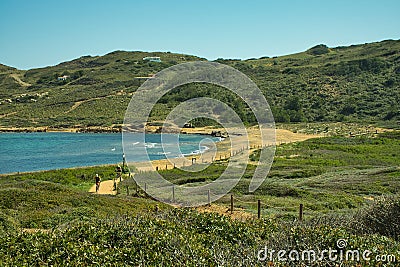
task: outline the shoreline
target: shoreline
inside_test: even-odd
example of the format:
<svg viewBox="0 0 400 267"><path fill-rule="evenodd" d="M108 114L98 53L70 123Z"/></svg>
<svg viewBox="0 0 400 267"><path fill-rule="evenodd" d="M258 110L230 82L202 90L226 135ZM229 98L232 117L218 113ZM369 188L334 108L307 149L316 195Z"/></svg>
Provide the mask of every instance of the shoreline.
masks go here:
<svg viewBox="0 0 400 267"><path fill-rule="evenodd" d="M150 168L148 162L130 162L129 165L135 167L139 171L146 171L172 169L176 164L176 167L186 166L190 165L193 159L198 163L207 163L214 162L218 160L226 160L231 157L231 153L235 153L241 150L241 147L237 147L231 148L230 139L229 137L216 143L216 150L206 150L205 152L172 159L160 159L151 161L151 166ZM275 129L276 135L274 144L279 145L284 143L288 143L302 141L312 138L324 137L320 134L311 134L295 133L291 131L283 129ZM248 133L248 140L245 136L238 137L243 139L242 141L248 141L249 147L248 151L251 152L260 147L260 136L255 127L251 127L247 129ZM222 129L207 127L202 127L200 128L184 128L182 134L188 134L209 135L213 132L221 132ZM68 168L61 168L64 169L70 169L85 168L103 166L116 166L115 162L110 164L105 164L86 166L80 166ZM26 173L31 173L51 171L58 170L53 168L52 170L44 170L21 172L19 174ZM18 174L18 172L0 174L0 177ZM148 133L156 133L153 129L149 129Z"/></svg>
<svg viewBox="0 0 400 267"><path fill-rule="evenodd" d="M122 132L122 128L120 127L86 127L78 128L80 127L72 128L56 128L44 126L42 127L0 127L0 133L29 133L52 132L57 132L80 133L118 133Z"/></svg>
<svg viewBox="0 0 400 267"><path fill-rule="evenodd" d="M63 128L56 128L45 126L41 127L0 127L0 133L58 133L56 132L65 133L122 133L122 126L103 127L99 126L87 127ZM162 128L158 126L146 126L145 133L155 133L188 134L209 135L217 137L225 137L226 134L224 130L220 128L206 127L189 128L167 127Z"/></svg>

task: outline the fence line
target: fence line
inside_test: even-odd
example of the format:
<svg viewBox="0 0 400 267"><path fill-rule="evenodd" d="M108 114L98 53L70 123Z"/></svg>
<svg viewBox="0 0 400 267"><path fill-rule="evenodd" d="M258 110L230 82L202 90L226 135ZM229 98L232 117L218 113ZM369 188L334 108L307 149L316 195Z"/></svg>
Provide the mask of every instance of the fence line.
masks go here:
<svg viewBox="0 0 400 267"><path fill-rule="evenodd" d="M177 158L170 161L166 163L152 163L152 168L150 171L149 169L141 170L140 167L136 167L139 173L154 171L158 171L174 169L178 167L183 167L195 165L197 164L212 163L220 161L225 161L245 151L251 152L251 150L262 149L273 146L275 144L269 143L261 145L250 145L246 147L243 147L228 151L229 152L223 152L217 153L213 156L209 157L209 160L204 159L206 158L205 154L194 155L191 157L185 157L182 161L182 158ZM279 142L281 143L276 142L275 145L284 144L284 142ZM188 164L185 162L188 161Z"/></svg>
<svg viewBox="0 0 400 267"><path fill-rule="evenodd" d="M263 212L267 209L285 209L289 207L275 206L262 202L260 198L256 199L256 197L254 194L253 196L256 201L247 201L242 199L238 196L236 196L232 193L228 195L224 195L220 198L229 197L230 201L229 211L232 215L235 211L235 203L241 204L245 204L251 206L257 206L257 219L261 219ZM210 207L211 203L211 195L219 197L220 195L213 194L209 188L204 196L207 201L205 205ZM300 202L298 210L298 221L304 221L304 204ZM175 185L172 185L171 189L172 193L172 198L167 202L178 204L180 204L175 201L177 200L176 195ZM147 193L149 189L147 183L144 183L143 189L144 197L150 197ZM139 186L135 183L135 188L137 197L139 194ZM126 185L126 193L128 197L130 194L129 185Z"/></svg>

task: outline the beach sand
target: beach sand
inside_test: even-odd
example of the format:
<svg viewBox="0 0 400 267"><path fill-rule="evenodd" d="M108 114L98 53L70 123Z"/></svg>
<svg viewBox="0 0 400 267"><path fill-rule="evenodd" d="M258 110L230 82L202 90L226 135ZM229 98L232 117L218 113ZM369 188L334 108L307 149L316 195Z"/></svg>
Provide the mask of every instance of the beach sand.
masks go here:
<svg viewBox="0 0 400 267"><path fill-rule="evenodd" d="M148 162L141 162L129 163L129 166L134 166L139 171L146 171L171 169L177 167L188 166L192 164L192 159L197 163L210 163L216 160L221 160L228 159L233 154L239 153L240 151L248 149L250 153L255 150L261 147L261 139L260 132L256 127L247 128L247 136L234 136L236 145L231 149L230 138L226 138L222 141L216 144L217 148L209 150L202 154L190 156L183 158L179 158L155 160L150 163ZM293 142L303 141L312 138L322 137L324 135L316 134L310 134L294 133L288 130L282 129L275 129L275 143L276 145ZM200 128L185 128L181 130L188 134L200 134L209 135L214 131L220 131L224 133L225 129L220 129L208 127L204 127ZM272 141L263 145L270 145L274 142Z"/></svg>

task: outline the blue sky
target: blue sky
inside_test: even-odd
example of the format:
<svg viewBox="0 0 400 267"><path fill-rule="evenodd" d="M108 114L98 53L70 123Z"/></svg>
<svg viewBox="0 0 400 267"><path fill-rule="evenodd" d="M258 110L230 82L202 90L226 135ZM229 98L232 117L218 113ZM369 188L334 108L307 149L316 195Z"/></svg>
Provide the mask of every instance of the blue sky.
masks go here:
<svg viewBox="0 0 400 267"><path fill-rule="evenodd" d="M338 0L332 1L316 0L234 1L236 0L168 1L157 0L145 1L70 0L66 1L49 0L45 1L0 0L0 63L23 69L53 65L85 55L103 55L114 50L143 51L167 51L197 55L212 60L218 58L247 58L283 55L303 51L317 44L324 43L331 47L377 41L388 39L400 39L400 0L371 0Z"/></svg>

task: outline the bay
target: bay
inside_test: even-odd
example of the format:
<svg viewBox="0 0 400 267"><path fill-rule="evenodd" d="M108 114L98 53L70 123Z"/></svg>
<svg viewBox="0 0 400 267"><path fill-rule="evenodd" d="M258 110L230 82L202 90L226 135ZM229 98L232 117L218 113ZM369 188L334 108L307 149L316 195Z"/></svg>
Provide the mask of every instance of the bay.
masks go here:
<svg viewBox="0 0 400 267"><path fill-rule="evenodd" d="M6 173L36 171L76 167L121 163L123 151L122 146L122 135L115 133L61 133L4 133L0 134L0 145L1 149L0 158L0 173ZM133 145L138 146L145 146L150 160L164 159L166 156L163 147L176 146L176 144L168 144L168 140L175 140L174 134L164 134L162 147L160 134L146 134L146 142L142 143L138 142ZM183 155L197 154L207 150L207 146L204 146L203 140L207 139L214 142L219 140L219 138L197 135L186 135L180 134L179 139L180 153L167 156L172 157L179 157ZM134 154L135 161L142 161L147 159L146 155Z"/></svg>

